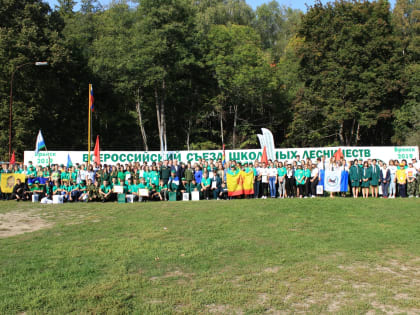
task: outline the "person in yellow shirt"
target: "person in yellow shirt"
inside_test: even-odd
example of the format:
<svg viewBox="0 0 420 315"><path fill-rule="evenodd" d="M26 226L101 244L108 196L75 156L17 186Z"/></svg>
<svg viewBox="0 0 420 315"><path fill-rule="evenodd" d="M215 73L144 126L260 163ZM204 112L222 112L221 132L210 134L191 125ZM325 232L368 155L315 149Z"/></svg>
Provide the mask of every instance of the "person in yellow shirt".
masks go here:
<svg viewBox="0 0 420 315"><path fill-rule="evenodd" d="M400 167L396 172L396 179L398 186L399 196L405 198L406 196L406 191L407 175L406 171L404 167L405 166L402 162L400 165Z"/></svg>

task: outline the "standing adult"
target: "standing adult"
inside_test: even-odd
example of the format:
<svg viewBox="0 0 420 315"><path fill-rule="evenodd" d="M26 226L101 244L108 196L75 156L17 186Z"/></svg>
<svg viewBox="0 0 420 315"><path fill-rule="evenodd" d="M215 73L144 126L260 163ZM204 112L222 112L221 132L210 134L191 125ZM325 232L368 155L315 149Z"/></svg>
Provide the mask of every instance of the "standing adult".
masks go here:
<svg viewBox="0 0 420 315"><path fill-rule="evenodd" d="M387 166L388 165L384 162L383 162L380 174L380 183L382 188L383 198L388 198L388 191L389 185L391 178L391 173Z"/></svg>
<svg viewBox="0 0 420 315"><path fill-rule="evenodd" d="M378 198L378 187L380 176L380 169L378 165L377 166L377 161L376 159L372 159L371 170L371 181L370 179L371 193L372 197Z"/></svg>

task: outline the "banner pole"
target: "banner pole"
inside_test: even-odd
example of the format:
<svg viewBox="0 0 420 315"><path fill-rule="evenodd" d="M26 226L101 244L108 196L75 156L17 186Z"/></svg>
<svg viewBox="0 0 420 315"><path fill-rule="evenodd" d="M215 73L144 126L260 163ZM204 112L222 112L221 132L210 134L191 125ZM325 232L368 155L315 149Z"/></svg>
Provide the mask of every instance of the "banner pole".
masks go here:
<svg viewBox="0 0 420 315"><path fill-rule="evenodd" d="M90 160L91 140L91 100L90 94L91 92L92 84L89 84L89 94L88 98L89 102L88 111L88 165L90 164Z"/></svg>

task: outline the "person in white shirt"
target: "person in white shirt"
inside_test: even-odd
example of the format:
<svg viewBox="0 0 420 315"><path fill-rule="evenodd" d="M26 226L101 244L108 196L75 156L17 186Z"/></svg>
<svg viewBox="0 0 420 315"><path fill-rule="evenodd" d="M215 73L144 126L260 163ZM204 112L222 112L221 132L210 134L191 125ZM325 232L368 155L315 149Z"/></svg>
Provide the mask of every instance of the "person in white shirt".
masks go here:
<svg viewBox="0 0 420 315"><path fill-rule="evenodd" d="M270 162L270 166L268 169L269 182L270 196L271 198L275 198L276 197L276 193L277 175L277 169L274 165L273 162Z"/></svg>
<svg viewBox="0 0 420 315"><path fill-rule="evenodd" d="M268 195L269 176L269 172L267 166L265 162L262 163L262 169L261 167L260 171L262 186L262 199L266 199Z"/></svg>
<svg viewBox="0 0 420 315"><path fill-rule="evenodd" d="M394 164L394 161L390 159L388 168L390 171L390 180L388 192L388 197L391 198L395 198L396 192L396 174L397 168Z"/></svg>
<svg viewBox="0 0 420 315"><path fill-rule="evenodd" d="M382 163L382 166L380 170L380 179L379 184L381 185L383 198L388 198L388 189L391 177L390 172L390 171L387 166L386 163Z"/></svg>

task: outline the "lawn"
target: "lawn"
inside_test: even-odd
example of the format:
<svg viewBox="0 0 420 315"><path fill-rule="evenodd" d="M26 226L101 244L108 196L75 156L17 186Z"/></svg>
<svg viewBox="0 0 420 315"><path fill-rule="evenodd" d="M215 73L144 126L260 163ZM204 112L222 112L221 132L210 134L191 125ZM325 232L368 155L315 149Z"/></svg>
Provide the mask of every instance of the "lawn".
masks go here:
<svg viewBox="0 0 420 315"><path fill-rule="evenodd" d="M352 313L401 313L420 314L420 199L395 200L335 198L337 199L250 200L117 204L85 204L44 205L30 203L0 202L0 314L27 313L67 313L208 314ZM39 230L11 236L34 228Z"/></svg>

